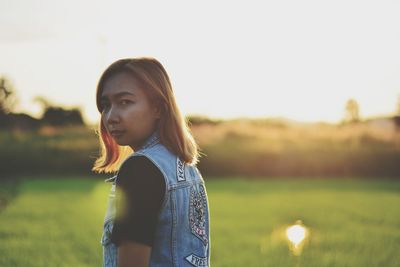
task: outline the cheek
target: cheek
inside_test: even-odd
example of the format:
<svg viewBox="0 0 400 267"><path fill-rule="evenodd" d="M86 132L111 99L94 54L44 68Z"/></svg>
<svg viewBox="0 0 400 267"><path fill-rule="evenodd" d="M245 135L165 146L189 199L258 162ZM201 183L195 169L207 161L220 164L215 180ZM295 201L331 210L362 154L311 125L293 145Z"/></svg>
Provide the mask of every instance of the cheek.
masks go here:
<svg viewBox="0 0 400 267"><path fill-rule="evenodd" d="M138 104L133 105L126 109L126 114L130 116L141 117L145 116L147 117L149 112L146 106L147 105L145 105L141 103L136 103Z"/></svg>
<svg viewBox="0 0 400 267"><path fill-rule="evenodd" d="M141 109L139 105L132 105L130 106L125 108L120 114L126 118L136 117L141 116L142 112L141 113Z"/></svg>
<svg viewBox="0 0 400 267"><path fill-rule="evenodd" d="M136 127L137 125L142 123L143 118L145 115L142 111L138 106L131 106L120 112L120 116L121 122L123 122L127 127L131 126L135 126Z"/></svg>

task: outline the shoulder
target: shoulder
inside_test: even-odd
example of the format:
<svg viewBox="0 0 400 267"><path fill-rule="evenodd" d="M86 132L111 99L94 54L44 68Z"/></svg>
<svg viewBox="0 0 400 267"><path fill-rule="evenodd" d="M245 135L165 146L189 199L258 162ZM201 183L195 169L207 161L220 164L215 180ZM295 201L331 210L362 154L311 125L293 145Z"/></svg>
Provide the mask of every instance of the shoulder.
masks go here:
<svg viewBox="0 0 400 267"><path fill-rule="evenodd" d="M136 172L141 171L146 171L146 172L158 170L157 166L147 157L143 155L138 155L136 156L132 156L126 159L121 166L119 171L118 173L130 171Z"/></svg>
<svg viewBox="0 0 400 267"><path fill-rule="evenodd" d="M176 156L176 154L171 151L168 147L161 143L157 143L157 144L143 151L139 152L139 155L145 155L157 161L158 160L164 160L177 157Z"/></svg>
<svg viewBox="0 0 400 267"><path fill-rule="evenodd" d="M141 155L130 157L124 161L120 168L118 172L117 184L121 185L128 184L137 184L150 186L156 184L154 183L160 184L164 183L164 177L162 173L159 169L148 157Z"/></svg>
<svg viewBox="0 0 400 267"><path fill-rule="evenodd" d="M141 151L136 155L139 156L145 156L155 164L160 170L164 175L167 179L167 173L169 169L173 166L175 166L177 158L177 155L171 151L164 145L160 143L157 144L143 151Z"/></svg>

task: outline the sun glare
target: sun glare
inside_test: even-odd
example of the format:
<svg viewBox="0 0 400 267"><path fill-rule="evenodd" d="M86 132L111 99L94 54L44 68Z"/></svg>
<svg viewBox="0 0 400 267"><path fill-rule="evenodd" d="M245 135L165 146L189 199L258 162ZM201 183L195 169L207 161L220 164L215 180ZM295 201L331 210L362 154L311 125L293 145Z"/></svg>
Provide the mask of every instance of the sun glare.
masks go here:
<svg viewBox="0 0 400 267"><path fill-rule="evenodd" d="M289 240L291 242L295 245L297 245L301 243L304 239L305 238L306 230L305 228L299 225L294 225L290 227L288 227L286 232Z"/></svg>
<svg viewBox="0 0 400 267"><path fill-rule="evenodd" d="M294 225L289 226L286 230L286 234L287 238L290 242L289 246L295 255L299 255L301 252L303 244L303 242L306 238L308 234L308 232L307 228L303 225L301 221L297 221Z"/></svg>

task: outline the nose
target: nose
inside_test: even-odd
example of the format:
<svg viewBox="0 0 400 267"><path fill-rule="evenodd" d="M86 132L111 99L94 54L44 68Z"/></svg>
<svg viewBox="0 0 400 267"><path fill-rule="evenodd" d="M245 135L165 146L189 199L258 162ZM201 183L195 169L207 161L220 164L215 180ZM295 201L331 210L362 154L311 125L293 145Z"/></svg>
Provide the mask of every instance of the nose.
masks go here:
<svg viewBox="0 0 400 267"><path fill-rule="evenodd" d="M120 120L119 115L115 107L110 107L106 113L105 114L105 121L107 125L110 125L117 124L119 121Z"/></svg>

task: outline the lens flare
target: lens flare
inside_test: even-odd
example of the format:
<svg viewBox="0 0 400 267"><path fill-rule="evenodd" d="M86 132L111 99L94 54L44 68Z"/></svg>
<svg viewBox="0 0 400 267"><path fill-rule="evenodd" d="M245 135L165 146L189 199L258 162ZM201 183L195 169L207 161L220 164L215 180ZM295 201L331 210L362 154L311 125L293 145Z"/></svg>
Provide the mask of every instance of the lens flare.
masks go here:
<svg viewBox="0 0 400 267"><path fill-rule="evenodd" d="M303 225L301 221L299 219L294 225L290 226L286 229L286 234L287 238L289 241L289 246L292 251L295 255L300 255L303 246L303 242L306 238L308 234L308 232L307 228Z"/></svg>
<svg viewBox="0 0 400 267"><path fill-rule="evenodd" d="M301 243L304 239L306 234L306 229L303 227L299 225L294 225L292 226L287 228L286 233L289 240L291 242L295 245L297 245Z"/></svg>

